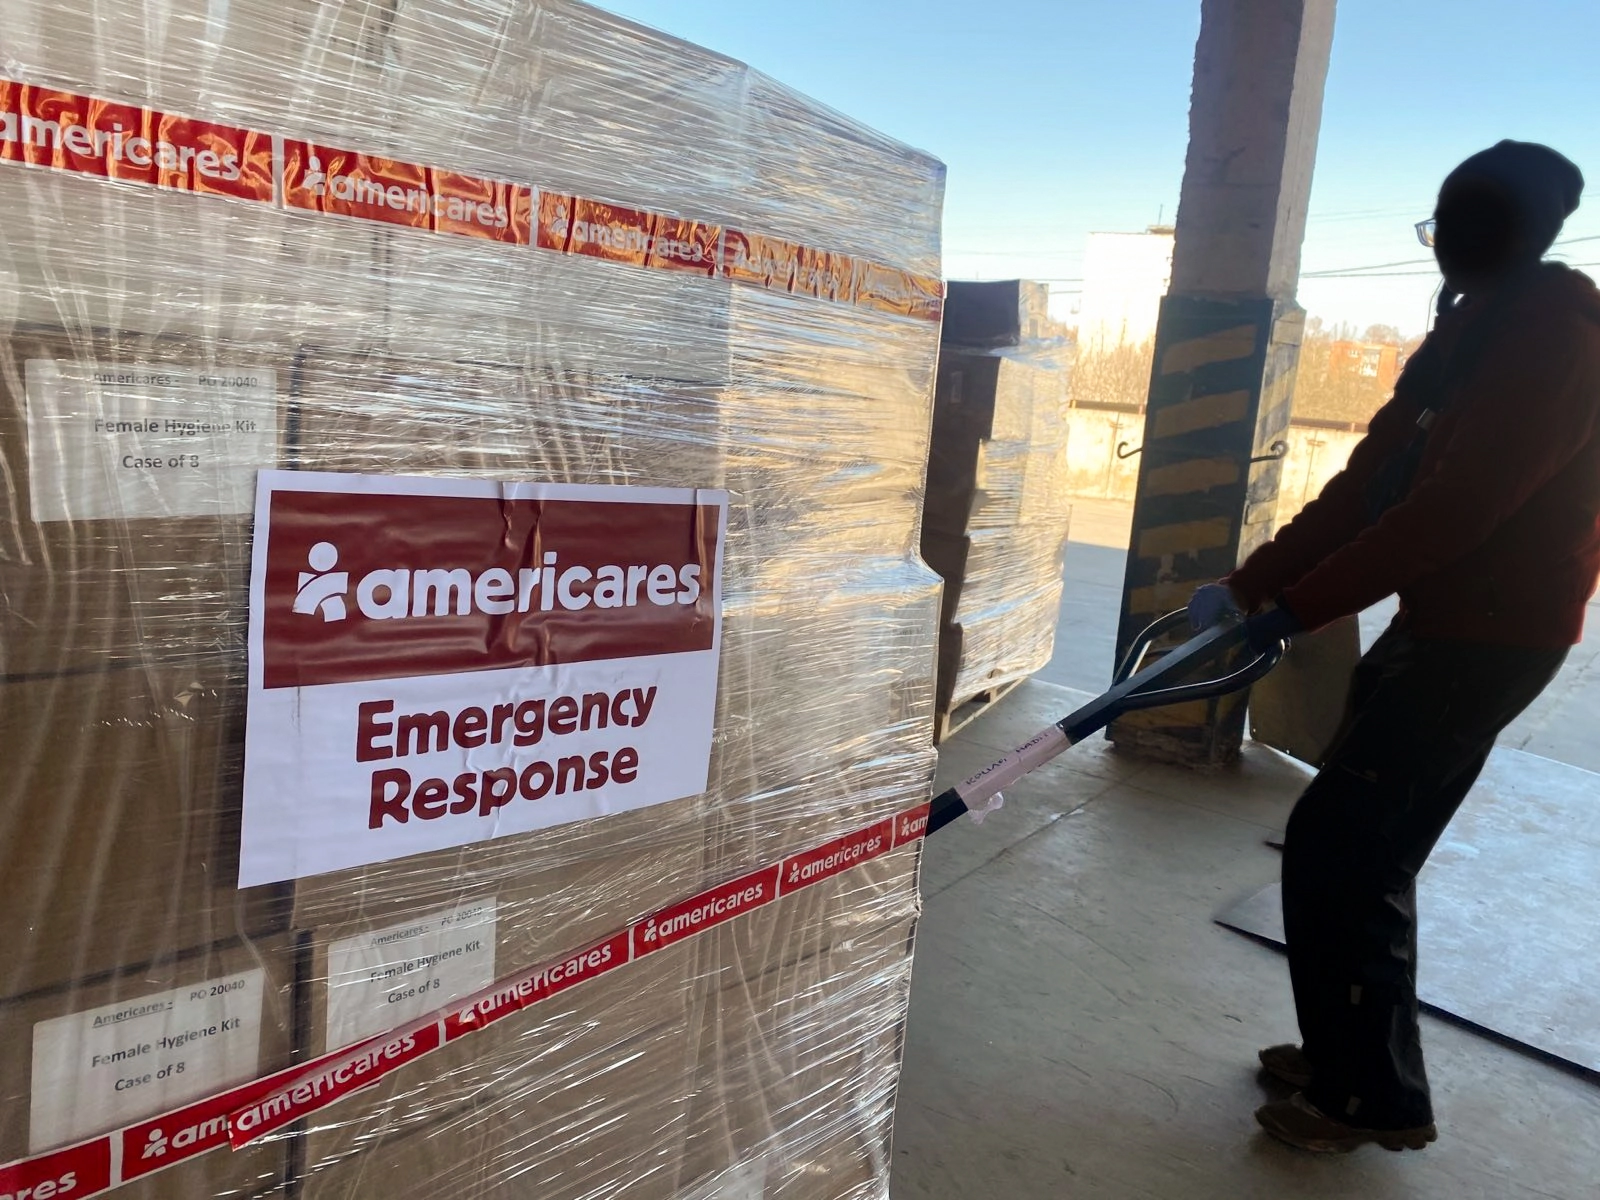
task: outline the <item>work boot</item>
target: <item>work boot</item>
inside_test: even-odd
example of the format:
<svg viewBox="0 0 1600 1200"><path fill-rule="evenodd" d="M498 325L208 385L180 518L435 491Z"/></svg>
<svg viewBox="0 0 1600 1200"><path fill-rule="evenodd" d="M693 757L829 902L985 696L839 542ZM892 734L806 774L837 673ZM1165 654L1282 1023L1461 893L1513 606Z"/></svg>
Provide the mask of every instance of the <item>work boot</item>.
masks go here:
<svg viewBox="0 0 1600 1200"><path fill-rule="evenodd" d="M1293 1044L1281 1044L1268 1047L1259 1051L1258 1055L1262 1068L1276 1079L1302 1090L1310 1086L1312 1079L1312 1066L1301 1047Z"/></svg>
<svg viewBox="0 0 1600 1200"><path fill-rule="evenodd" d="M1345 1153L1369 1142L1389 1150L1422 1149L1437 1138L1436 1126L1432 1123L1412 1128L1381 1130L1367 1129L1346 1125L1325 1115L1306 1100L1303 1093L1297 1093L1288 1099L1271 1102L1257 1109L1256 1116L1259 1123L1268 1133L1291 1146L1317 1153Z"/></svg>

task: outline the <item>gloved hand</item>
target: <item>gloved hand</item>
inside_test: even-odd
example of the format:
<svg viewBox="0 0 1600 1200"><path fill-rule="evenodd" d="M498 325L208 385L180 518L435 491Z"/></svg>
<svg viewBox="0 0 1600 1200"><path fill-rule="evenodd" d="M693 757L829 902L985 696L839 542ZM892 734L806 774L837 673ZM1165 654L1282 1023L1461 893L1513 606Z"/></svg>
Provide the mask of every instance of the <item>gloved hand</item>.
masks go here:
<svg viewBox="0 0 1600 1200"><path fill-rule="evenodd" d="M1247 638L1251 647L1258 652L1264 652L1279 643L1303 631L1303 626L1289 609L1279 600L1274 608L1266 609L1246 618L1245 627Z"/></svg>
<svg viewBox="0 0 1600 1200"><path fill-rule="evenodd" d="M1201 585L1194 593L1186 608L1191 629L1197 633L1216 625L1225 619L1242 616L1241 609L1230 588L1221 582Z"/></svg>

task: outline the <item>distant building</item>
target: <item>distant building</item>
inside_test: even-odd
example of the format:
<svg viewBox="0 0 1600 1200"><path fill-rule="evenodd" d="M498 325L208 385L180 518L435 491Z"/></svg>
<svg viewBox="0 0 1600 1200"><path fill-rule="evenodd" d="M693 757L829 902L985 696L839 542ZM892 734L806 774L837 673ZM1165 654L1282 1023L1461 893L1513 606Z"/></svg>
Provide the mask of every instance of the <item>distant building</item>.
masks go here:
<svg viewBox="0 0 1600 1200"><path fill-rule="evenodd" d="M1348 372L1366 379L1374 379L1385 394L1392 391L1404 362L1402 347L1392 343L1337 340L1331 343L1329 354L1329 368L1333 373Z"/></svg>
<svg viewBox="0 0 1600 1200"><path fill-rule="evenodd" d="M1136 346L1154 339L1161 300L1170 284L1174 239L1173 227L1153 226L1141 233L1096 232L1088 235L1083 268L1083 287L1078 310L1078 343L1082 353L1106 353L1126 344Z"/></svg>

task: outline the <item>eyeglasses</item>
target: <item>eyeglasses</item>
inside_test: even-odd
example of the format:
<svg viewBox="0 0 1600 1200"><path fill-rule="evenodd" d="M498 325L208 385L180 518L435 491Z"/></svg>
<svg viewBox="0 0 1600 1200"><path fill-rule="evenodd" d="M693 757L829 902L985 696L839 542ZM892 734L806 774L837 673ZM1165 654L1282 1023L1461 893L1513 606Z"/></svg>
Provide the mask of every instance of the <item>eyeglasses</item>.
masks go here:
<svg viewBox="0 0 1600 1200"><path fill-rule="evenodd" d="M1436 220L1428 219L1415 224L1415 230L1420 244L1430 249L1435 246L1436 236Z"/></svg>

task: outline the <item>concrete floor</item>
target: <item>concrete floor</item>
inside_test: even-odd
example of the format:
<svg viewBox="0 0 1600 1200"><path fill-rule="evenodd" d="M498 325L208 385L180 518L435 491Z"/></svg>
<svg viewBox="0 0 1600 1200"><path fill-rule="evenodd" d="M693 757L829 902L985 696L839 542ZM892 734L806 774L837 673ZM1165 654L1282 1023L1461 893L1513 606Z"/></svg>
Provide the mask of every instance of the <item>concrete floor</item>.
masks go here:
<svg viewBox="0 0 1600 1200"><path fill-rule="evenodd" d="M1253 1070L1256 1047L1296 1036L1286 970L1282 956L1212 924L1221 907L1273 880L1279 859L1262 839L1280 828L1306 776L1299 764L1252 746L1237 770L1206 776L1125 760L1099 740L1077 747L1008 792L1005 808L979 827L964 822L931 840L925 851L921 929L896 1136L894 1200L1041 1200L1059 1197L1246 1200L1312 1197L1589 1200L1600 1195L1600 1088L1454 1026L1424 1018L1442 1140L1423 1154L1392 1155L1371 1147L1345 1158L1323 1159L1281 1147L1258 1132L1251 1113L1265 1095ZM1110 506L1097 523L1076 522L1059 654L1042 679L1085 678L1095 688L1109 669L1109 640L1121 570L1115 539L1120 516ZM971 773L1087 698L1087 693L1036 679L948 744L942 752L940 789ZM1560 743L1546 731L1577 728L1590 700L1587 668L1527 733Z"/></svg>

